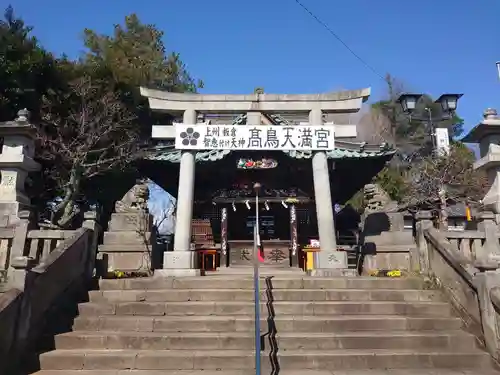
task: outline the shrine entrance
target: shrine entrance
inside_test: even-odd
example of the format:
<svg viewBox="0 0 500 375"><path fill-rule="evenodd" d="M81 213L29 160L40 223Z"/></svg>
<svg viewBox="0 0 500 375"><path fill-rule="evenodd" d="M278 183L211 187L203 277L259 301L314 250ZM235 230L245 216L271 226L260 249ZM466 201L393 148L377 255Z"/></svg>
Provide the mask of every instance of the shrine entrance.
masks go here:
<svg viewBox="0 0 500 375"><path fill-rule="evenodd" d="M307 165L299 166L281 152L236 152L214 163L214 168L209 168L206 179L200 175L201 182L200 188L195 190L196 197L193 214L194 220L209 220L215 241L220 244L220 256L218 262L219 266L250 266L253 261L253 231L256 219L256 192L253 187L256 182L260 184L258 205L260 237L263 250L263 266L284 267L300 267L303 262L300 251L300 244L312 239L318 240L314 201L311 197L313 193L311 184L298 183L300 176L312 175Z"/></svg>
<svg viewBox="0 0 500 375"><path fill-rule="evenodd" d="M161 140L156 152L144 161L143 169L151 179L177 198L176 220L173 251L165 253L163 275L168 276L187 276L199 274L197 253L215 256L217 261L210 261L213 267L226 267L251 264L251 232L255 219L255 193L252 188L257 181L262 186L259 196L260 232L265 254L263 264L275 267L300 267L302 262L301 249L311 242L318 246L314 262L316 274L346 274L348 267L346 253L337 246L337 233L334 220L334 204L344 202L381 170L394 153L390 147L351 142L356 135L356 125L334 116L357 112L369 95L369 89L314 95L276 95L257 92L252 95L210 95L170 93L141 88L141 93L148 98L151 109L166 112L176 116L173 124L153 126L152 137Z"/></svg>

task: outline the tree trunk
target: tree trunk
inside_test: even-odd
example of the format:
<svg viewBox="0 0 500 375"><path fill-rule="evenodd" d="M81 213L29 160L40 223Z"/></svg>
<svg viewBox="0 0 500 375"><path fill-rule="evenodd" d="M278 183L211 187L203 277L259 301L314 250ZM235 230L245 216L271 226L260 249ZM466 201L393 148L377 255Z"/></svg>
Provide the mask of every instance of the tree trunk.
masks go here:
<svg viewBox="0 0 500 375"><path fill-rule="evenodd" d="M439 229L444 230L448 230L448 217L447 208L446 195L446 191L444 187L442 187L439 192L440 207L439 214Z"/></svg>
<svg viewBox="0 0 500 375"><path fill-rule="evenodd" d="M75 202L80 192L81 173L80 175L77 167L74 167L70 174L70 179L66 188L65 189L63 200L55 207L51 222L53 224L65 229L69 227L74 219L80 212L80 206Z"/></svg>

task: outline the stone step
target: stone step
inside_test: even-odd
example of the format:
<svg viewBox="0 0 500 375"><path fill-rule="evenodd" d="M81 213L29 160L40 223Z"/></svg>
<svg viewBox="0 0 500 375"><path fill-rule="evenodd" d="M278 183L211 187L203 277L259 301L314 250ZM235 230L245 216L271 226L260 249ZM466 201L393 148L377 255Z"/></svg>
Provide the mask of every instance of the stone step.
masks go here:
<svg viewBox="0 0 500 375"><path fill-rule="evenodd" d="M40 356L41 368L45 370L102 370L111 369L122 370L133 369L156 370L218 370L247 369L254 367L254 354L249 350L210 350L203 351L181 350L58 350L51 352L45 353ZM491 360L488 354L478 351L455 352L424 350L371 350L295 351L279 351L278 356L280 368L284 370L310 369L339 370L345 369L430 368L445 368L480 369L491 368ZM267 353L262 353L262 371L270 371L271 365Z"/></svg>
<svg viewBox="0 0 500 375"><path fill-rule="evenodd" d="M300 268L296 267L289 267L288 265L276 266L265 265L260 267L259 268L259 273L261 277L268 277L272 276L277 277L301 277L306 276L305 271ZM233 265L227 268L223 267L219 268L215 271L207 271L206 276L215 277L225 277L229 276L234 277L253 277L254 271L253 266L237 266Z"/></svg>
<svg viewBox="0 0 500 375"><path fill-rule="evenodd" d="M376 290L356 289L279 289L267 291L262 289L260 294L263 301L271 298L275 301L391 301L442 301L442 296L440 292L433 290L421 290L411 289L407 290L381 289ZM186 301L254 301L254 291L249 289L179 289L131 290L102 290L90 291L89 296L91 302L109 301L124 302L147 301L151 302Z"/></svg>
<svg viewBox="0 0 500 375"><path fill-rule="evenodd" d="M378 301L316 301L312 302L306 301L278 301L271 304L261 304L262 315L267 317L272 308L276 316L283 315L381 315L440 316L438 317L451 316L452 311L449 304L442 302L428 302L424 301L410 302ZM147 316L180 315L252 315L254 311L254 303L243 301L216 302L202 301L189 301L185 302L144 302L86 303L79 305L79 310L82 316L91 315L124 315Z"/></svg>
<svg viewBox="0 0 500 375"><path fill-rule="evenodd" d="M433 317L420 317L377 315L348 315L326 316L290 316L275 317L274 323L278 332L331 332L364 331L404 330L409 331L447 331L460 329L462 325L460 318L439 316ZM75 331L112 331L121 332L125 331L160 332L252 332L254 325L254 320L251 315L231 316L224 316L219 316L141 316L80 316L75 319L73 327ZM261 317L261 324L263 331L268 328L266 317Z"/></svg>
<svg viewBox="0 0 500 375"><path fill-rule="evenodd" d="M140 242L131 243L123 244L105 244L99 245L98 249L99 253L134 253L138 252L151 251L151 246Z"/></svg>
<svg viewBox="0 0 500 375"><path fill-rule="evenodd" d="M109 232L107 231L104 233L103 242L104 245L122 245L135 244L137 243L142 244L146 243L149 244L151 239L151 232L140 233L132 231L128 232L124 231L116 232Z"/></svg>
<svg viewBox="0 0 500 375"><path fill-rule="evenodd" d="M418 332L404 331L386 331L384 332L300 333L290 332L278 333L275 338L278 350L318 350L353 349L444 349L462 351L477 349L475 336L459 331ZM149 350L214 350L218 349L229 350L251 350L255 347L254 334L245 332L200 332L170 333L166 334L162 332L107 332L103 331L85 332L76 331L58 335L55 340L57 349L126 349ZM269 337L264 336L264 347L269 348Z"/></svg>
<svg viewBox="0 0 500 375"><path fill-rule="evenodd" d="M434 371L427 369L395 369L373 370L342 370L333 372L329 370L288 370L280 371L278 375L439 375L499 375L499 371L485 369L481 370L474 369L466 370L441 369ZM33 375L255 375L255 368L242 370L41 370Z"/></svg>
<svg viewBox="0 0 500 375"><path fill-rule="evenodd" d="M418 278L396 278L398 279L365 277L346 278L284 277L274 277L272 278L261 278L260 284L262 288L267 287L271 289L375 289L405 289L423 289L423 280ZM229 276L224 277L218 276L209 276L205 277L165 278L160 277L120 279L108 279L100 280L99 285L101 290L118 290L131 289L140 290L165 289L253 289L253 279L250 277L244 277L236 278Z"/></svg>

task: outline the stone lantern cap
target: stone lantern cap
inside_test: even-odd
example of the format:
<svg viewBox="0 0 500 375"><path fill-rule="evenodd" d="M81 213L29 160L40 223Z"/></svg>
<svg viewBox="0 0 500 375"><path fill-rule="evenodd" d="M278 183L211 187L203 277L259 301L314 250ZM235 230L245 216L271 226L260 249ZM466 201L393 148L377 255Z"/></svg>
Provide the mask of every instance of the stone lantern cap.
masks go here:
<svg viewBox="0 0 500 375"><path fill-rule="evenodd" d="M484 111L483 116L483 121L473 128L462 140L463 142L468 143L478 143L484 138L495 134L500 135L500 117L498 116L497 109L489 108Z"/></svg>
<svg viewBox="0 0 500 375"><path fill-rule="evenodd" d="M23 109L18 111L16 119L12 121L0 122L0 136L11 135L25 135L33 138L36 133L36 128L31 124L29 120L30 114L27 109Z"/></svg>

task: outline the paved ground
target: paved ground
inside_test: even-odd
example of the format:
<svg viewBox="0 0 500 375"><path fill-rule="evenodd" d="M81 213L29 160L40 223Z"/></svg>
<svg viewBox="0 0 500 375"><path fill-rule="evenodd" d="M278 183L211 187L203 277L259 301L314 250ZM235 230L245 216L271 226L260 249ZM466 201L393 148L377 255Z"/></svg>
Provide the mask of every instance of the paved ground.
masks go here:
<svg viewBox="0 0 500 375"><path fill-rule="evenodd" d="M401 369L399 370L366 370L332 371L319 371L305 372L301 372L300 375L499 375L500 372L494 371L486 371L488 372L472 370L468 371L459 370L455 371L451 370L436 369L430 370L407 370ZM285 372L281 373L280 371L280 375L299 375L299 373L295 374L289 374Z"/></svg>
<svg viewBox="0 0 500 375"><path fill-rule="evenodd" d="M224 370L220 371L202 370L109 370L89 370L85 371L59 370L54 371L46 370L33 375L255 375L255 370ZM500 372L490 371L478 371L470 370L466 371L460 370L455 371L438 369L430 370L411 370L401 369L399 370L366 370L322 371L311 370L281 371L277 375L499 375ZM268 372L263 371L261 375L273 375Z"/></svg>
<svg viewBox="0 0 500 375"><path fill-rule="evenodd" d="M396 369L394 370L365 370L321 371L312 370L288 371L280 371L278 375L499 375L500 373L495 371L484 372L480 372L473 370L466 371L458 370L456 371L439 369L429 370L416 370ZM230 374L225 371L185 371L173 372L167 371L168 375L197 375L201 374L206 375ZM233 375L241 375L238 371L234 371ZM262 372L262 375L271 375L267 373ZM119 375L123 375L120 372Z"/></svg>

